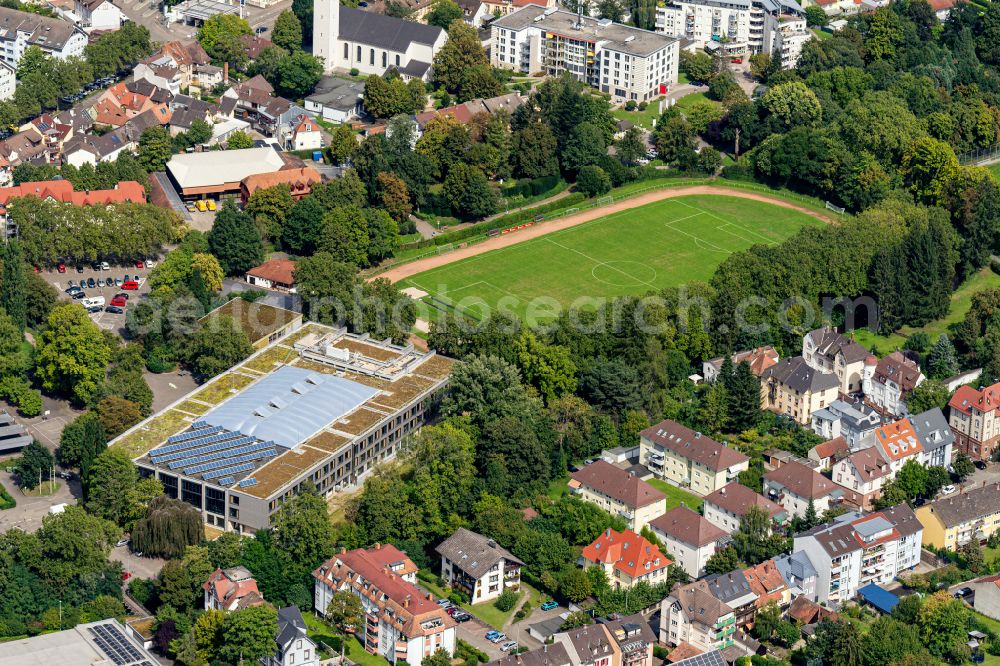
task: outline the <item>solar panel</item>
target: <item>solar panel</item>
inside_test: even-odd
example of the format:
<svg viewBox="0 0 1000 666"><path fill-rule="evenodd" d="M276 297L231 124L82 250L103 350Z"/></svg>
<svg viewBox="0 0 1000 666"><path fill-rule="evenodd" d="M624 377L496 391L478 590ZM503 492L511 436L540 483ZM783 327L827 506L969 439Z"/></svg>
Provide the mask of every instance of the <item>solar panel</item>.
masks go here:
<svg viewBox="0 0 1000 666"><path fill-rule="evenodd" d="M240 488L244 488L252 486L257 484L257 481L255 477L250 477L243 480L238 483Z"/></svg>
<svg viewBox="0 0 1000 666"><path fill-rule="evenodd" d="M153 462L161 463L168 461L168 469L175 469L222 457L234 455L245 452L241 449L238 453L232 450L246 445L256 441L253 437L242 437L234 440L230 440L220 443L185 452L170 454L165 458Z"/></svg>
<svg viewBox="0 0 1000 666"><path fill-rule="evenodd" d="M222 478L217 481L218 484L226 486L231 485L235 482L235 478L231 476Z"/></svg>
<svg viewBox="0 0 1000 666"><path fill-rule="evenodd" d="M211 479L221 477L228 475L233 475L248 471L255 467L255 463L245 463L233 467L209 471L202 475L204 479Z"/></svg>
<svg viewBox="0 0 1000 666"><path fill-rule="evenodd" d="M188 439L180 442L161 447L150 452L150 458L177 451L198 446L206 442L202 440L221 437L219 434L211 434L222 430L222 428L213 426L212 428L204 429L197 433L197 437ZM221 436L235 436L241 433L221 433Z"/></svg>
<svg viewBox="0 0 1000 666"><path fill-rule="evenodd" d="M117 626L105 623L87 628L96 645L113 661L116 666L122 666L143 660L144 656L125 635Z"/></svg>
<svg viewBox="0 0 1000 666"><path fill-rule="evenodd" d="M195 455L199 455L201 451L193 449L209 448L206 446L218 442L226 442L212 450L234 446L231 441L242 438L245 440L248 439L237 432L226 432L210 436L196 442L187 442L182 444L174 445L183 448L164 454L159 454L151 457L152 462L159 464L168 461L188 457Z"/></svg>
<svg viewBox="0 0 1000 666"><path fill-rule="evenodd" d="M205 471L222 467L236 463L242 463L276 455L276 449L263 450L241 456L222 459L193 466L184 469L184 474L197 474Z"/></svg>
<svg viewBox="0 0 1000 666"><path fill-rule="evenodd" d="M222 427L194 427L193 430L168 437L167 442L172 444L197 438L211 433L220 431Z"/></svg>

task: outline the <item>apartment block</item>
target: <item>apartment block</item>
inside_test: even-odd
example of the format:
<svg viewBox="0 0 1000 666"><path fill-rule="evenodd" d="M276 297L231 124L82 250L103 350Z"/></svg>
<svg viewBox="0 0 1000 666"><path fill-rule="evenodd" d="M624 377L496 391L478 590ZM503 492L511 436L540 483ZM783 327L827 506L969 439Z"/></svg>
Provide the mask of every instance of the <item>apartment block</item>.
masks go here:
<svg viewBox="0 0 1000 666"><path fill-rule="evenodd" d="M610 95L613 103L649 101L666 93L678 80L679 39L602 19L595 19L553 7L531 4L494 21L491 27L491 65L528 74L542 72L548 75L559 75L565 72L595 88Z"/></svg>
<svg viewBox="0 0 1000 666"><path fill-rule="evenodd" d="M824 327L807 333L803 338L802 357L809 367L821 372L835 375L839 382L839 392L846 395L862 391L866 360L870 362L875 360L868 350L853 340L837 332L832 327Z"/></svg>
<svg viewBox="0 0 1000 666"><path fill-rule="evenodd" d="M730 647L735 644L736 616L732 608L712 595L708 582L701 580L682 586L678 586L662 601L660 619L660 642L673 646L686 642L703 652Z"/></svg>
<svg viewBox="0 0 1000 666"><path fill-rule="evenodd" d="M811 500L817 515L821 515L842 499L844 493L842 488L813 469L797 462L788 462L764 475L763 489L766 497L779 504L792 516L804 516Z"/></svg>
<svg viewBox="0 0 1000 666"><path fill-rule="evenodd" d="M960 386L949 401L949 424L955 435L957 449L975 460L989 460L1000 442L1000 381L988 387L976 389L969 386Z"/></svg>
<svg viewBox="0 0 1000 666"><path fill-rule="evenodd" d="M684 569L691 577L696 578L704 574L705 567L712 555L728 541L729 535L697 513L686 507L680 506L661 516L649 524L655 535L662 540L668 552L677 558L677 565Z"/></svg>
<svg viewBox="0 0 1000 666"><path fill-rule="evenodd" d="M703 514L706 520L730 534L738 529L744 515L751 506L756 506L764 511L770 516L773 523L777 525L785 524L790 517L783 507L737 482L733 482L705 497L703 508Z"/></svg>
<svg viewBox="0 0 1000 666"><path fill-rule="evenodd" d="M652 520L666 511L666 495L630 472L610 464L603 460L598 460L572 474L569 483L570 492L583 500L597 505L614 515L624 518L629 528L637 533Z"/></svg>
<svg viewBox="0 0 1000 666"><path fill-rule="evenodd" d="M390 545L378 545L371 549L342 550L313 572L315 608L324 613L333 595L340 590L349 590L361 600L365 614L364 627L354 633L369 653L382 656L391 664L401 661L417 666L440 649L453 654L456 643L456 622L428 595L424 595L413 583L417 567L404 553Z"/></svg>
<svg viewBox="0 0 1000 666"><path fill-rule="evenodd" d="M917 508L916 514L923 526L923 543L937 547L955 550L975 539L980 542L986 541L992 535L1000 530L1000 482L991 482L937 500Z"/></svg>
<svg viewBox="0 0 1000 666"><path fill-rule="evenodd" d="M640 432L640 461L658 477L680 487L687 488L699 495L707 495L736 480L739 473L749 468L749 458L741 453L674 421L666 420Z"/></svg>
<svg viewBox="0 0 1000 666"><path fill-rule="evenodd" d="M520 586L520 575L523 562L491 539L464 528L460 528L435 549L441 557L441 577L449 586L466 594L473 604L498 598L506 589L518 590Z"/></svg>
<svg viewBox="0 0 1000 666"><path fill-rule="evenodd" d="M840 383L836 375L818 369L812 366L802 357L794 357L784 359L764 372L761 378L761 408L789 417L801 425L807 425L812 422L813 414L825 408L837 399Z"/></svg>
<svg viewBox="0 0 1000 666"><path fill-rule="evenodd" d="M870 514L849 513L839 516L832 521L795 536L793 551L804 551L817 571L816 599L835 607L854 597L859 589L871 583L884 584L893 580L899 573L916 566L920 560L921 541L924 528L912 510L905 503Z"/></svg>

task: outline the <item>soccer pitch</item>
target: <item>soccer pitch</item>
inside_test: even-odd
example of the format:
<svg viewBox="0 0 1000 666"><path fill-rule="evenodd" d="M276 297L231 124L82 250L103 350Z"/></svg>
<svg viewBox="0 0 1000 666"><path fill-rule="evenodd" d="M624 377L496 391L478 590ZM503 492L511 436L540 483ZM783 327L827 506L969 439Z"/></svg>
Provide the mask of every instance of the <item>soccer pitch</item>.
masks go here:
<svg viewBox="0 0 1000 666"><path fill-rule="evenodd" d="M695 195L672 198L615 213L579 225L433 269L402 280L399 286L416 288L423 304L421 317L436 319L452 308L477 319L499 308L512 311L531 323L542 322L571 307L583 307L617 296L643 293L695 280L708 281L716 268L729 254L757 244L776 244L806 225L816 225L822 222L799 211L749 199L716 195Z"/></svg>

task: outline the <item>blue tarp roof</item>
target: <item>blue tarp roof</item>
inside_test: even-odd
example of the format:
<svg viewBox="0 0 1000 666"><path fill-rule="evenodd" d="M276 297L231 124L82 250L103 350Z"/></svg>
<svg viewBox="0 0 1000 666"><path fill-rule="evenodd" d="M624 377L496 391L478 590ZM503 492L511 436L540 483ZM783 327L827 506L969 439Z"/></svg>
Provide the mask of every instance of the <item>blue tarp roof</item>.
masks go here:
<svg viewBox="0 0 1000 666"><path fill-rule="evenodd" d="M890 613L899 602L899 598L890 592L874 583L871 583L861 588L858 591L862 598L883 613Z"/></svg>

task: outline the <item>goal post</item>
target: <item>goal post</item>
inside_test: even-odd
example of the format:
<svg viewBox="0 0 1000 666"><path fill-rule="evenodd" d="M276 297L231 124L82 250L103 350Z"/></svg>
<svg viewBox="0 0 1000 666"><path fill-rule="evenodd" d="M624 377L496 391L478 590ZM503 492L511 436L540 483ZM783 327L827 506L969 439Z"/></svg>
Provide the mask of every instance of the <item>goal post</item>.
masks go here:
<svg viewBox="0 0 1000 666"><path fill-rule="evenodd" d="M604 206L611 205L614 201L614 197L609 195L601 198L598 203L599 206Z"/></svg>
<svg viewBox="0 0 1000 666"><path fill-rule="evenodd" d="M837 206L828 201L825 201L825 207L829 210L833 211L839 214L845 214L845 208L843 207Z"/></svg>

